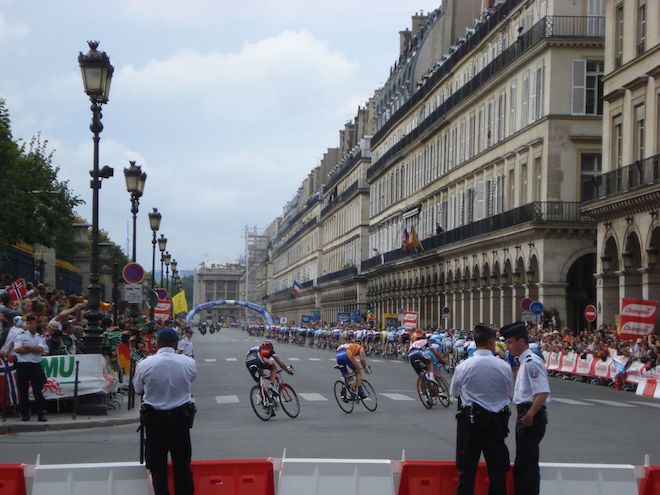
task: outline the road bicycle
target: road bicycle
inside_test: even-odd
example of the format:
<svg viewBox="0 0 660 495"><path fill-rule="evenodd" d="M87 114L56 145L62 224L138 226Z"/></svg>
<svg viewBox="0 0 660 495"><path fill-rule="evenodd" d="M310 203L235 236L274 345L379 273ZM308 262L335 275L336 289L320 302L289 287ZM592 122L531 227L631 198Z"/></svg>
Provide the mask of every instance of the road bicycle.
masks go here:
<svg viewBox="0 0 660 495"><path fill-rule="evenodd" d="M424 363L419 360L415 360L412 364L418 375L417 384L417 390L420 400L426 409L430 409L435 405L440 404L446 408L450 405L451 401L449 393L449 387L443 377L438 374L435 376L437 383L435 383L426 376L426 371Z"/></svg>
<svg viewBox="0 0 660 495"><path fill-rule="evenodd" d="M283 382L280 375L283 370L278 370L277 380L273 389L270 385L270 379L266 376L260 376L259 384L253 386L250 391L250 403L257 417L263 421L268 421L271 417L275 415L275 412L280 406L286 415L292 418L296 418L299 414L300 410L300 403L297 395L294 389L289 385ZM251 366L250 369L253 373L257 370L257 366Z"/></svg>
<svg viewBox="0 0 660 495"><path fill-rule="evenodd" d="M370 383L365 379L362 380L362 387L366 395L363 399L360 397L357 391L357 388L354 382L355 374L353 373L342 374L342 379L335 382L334 387L334 392L335 398L341 410L346 413L352 413L356 403L362 403L366 409L372 412L376 410L378 404L376 392ZM335 369L342 370L342 366L334 365Z"/></svg>

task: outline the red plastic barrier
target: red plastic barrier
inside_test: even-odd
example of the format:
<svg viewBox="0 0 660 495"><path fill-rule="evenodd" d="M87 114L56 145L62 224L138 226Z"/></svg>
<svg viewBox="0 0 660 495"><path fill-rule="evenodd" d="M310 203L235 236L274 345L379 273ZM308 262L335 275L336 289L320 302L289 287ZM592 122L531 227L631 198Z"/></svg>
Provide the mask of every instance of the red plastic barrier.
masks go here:
<svg viewBox="0 0 660 495"><path fill-rule="evenodd" d="M403 461L398 495L455 495L458 476L456 463L447 461ZM475 495L488 495L489 479L485 462L480 462L475 480ZM512 473L512 468L507 474L507 493L514 493Z"/></svg>
<svg viewBox="0 0 660 495"><path fill-rule="evenodd" d="M651 466L646 469L646 475L641 481L640 486L639 495L655 495L660 494L660 466Z"/></svg>
<svg viewBox="0 0 660 495"><path fill-rule="evenodd" d="M218 460L192 461L192 469L196 495L274 495L274 485L273 466L271 461L266 459L252 459L242 460ZM174 493L172 468L171 463L168 467L168 477L170 493Z"/></svg>
<svg viewBox="0 0 660 495"><path fill-rule="evenodd" d="M26 495L26 488L24 476L23 466L19 464L0 464L0 495Z"/></svg>

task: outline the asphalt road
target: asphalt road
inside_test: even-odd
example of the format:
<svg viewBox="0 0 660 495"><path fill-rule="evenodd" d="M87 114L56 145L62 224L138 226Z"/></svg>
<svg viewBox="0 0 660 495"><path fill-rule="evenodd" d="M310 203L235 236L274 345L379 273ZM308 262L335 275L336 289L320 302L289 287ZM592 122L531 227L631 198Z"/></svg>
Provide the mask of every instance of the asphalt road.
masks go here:
<svg viewBox="0 0 660 495"><path fill-rule="evenodd" d="M267 423L256 418L249 404L249 390L253 383L244 365L244 357L248 348L262 341L236 329L224 329L221 334L194 335L195 354L198 365L198 377L193 390L199 412L192 433L194 459L281 457L285 447L287 457L354 458L381 458L400 459L404 448L407 458L452 460L455 455L455 407L425 410L416 395L414 373L407 363L385 360L370 360L373 374L368 377L378 393L378 409L373 413L360 406L351 414L343 413L335 403L332 386L339 375L333 368L333 351L275 343L276 352L296 368L295 376L283 375L300 396L301 412L298 418L292 420L280 412ZM551 378L552 401L549 407L549 423L545 437L541 444L541 460L545 462L642 463L644 454L650 454L652 464L660 462L660 443L656 431L660 410L660 401L638 397L632 393ZM134 425L60 432L15 434L1 437L0 462L34 462L38 453L42 463L128 461L138 458L138 439ZM515 440L511 433L508 442L512 460L515 454Z"/></svg>

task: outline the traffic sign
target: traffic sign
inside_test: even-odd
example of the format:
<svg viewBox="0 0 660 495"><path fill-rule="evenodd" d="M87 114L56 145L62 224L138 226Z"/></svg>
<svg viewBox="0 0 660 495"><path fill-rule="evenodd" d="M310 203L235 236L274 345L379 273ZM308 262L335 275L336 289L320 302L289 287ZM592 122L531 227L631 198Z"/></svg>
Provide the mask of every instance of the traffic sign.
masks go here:
<svg viewBox="0 0 660 495"><path fill-rule="evenodd" d="M142 286L139 284L125 284L125 300L130 304L142 304Z"/></svg>
<svg viewBox="0 0 660 495"><path fill-rule="evenodd" d="M530 307L530 306L533 302L532 298L526 297L521 300L520 306L523 312L525 312L529 311Z"/></svg>
<svg viewBox="0 0 660 495"><path fill-rule="evenodd" d="M148 304L150 308L154 308L157 306L159 299L166 299L164 298L159 296L158 292L154 291L149 291L148 296Z"/></svg>
<svg viewBox="0 0 660 495"><path fill-rule="evenodd" d="M133 262L126 264L122 271L122 275L124 280L127 284L138 284L142 282L144 278L145 274L143 267L140 264Z"/></svg>
<svg viewBox="0 0 660 495"><path fill-rule="evenodd" d="M441 317L445 319L449 319L451 315L451 311L449 307L446 306L442 308L441 313Z"/></svg>
<svg viewBox="0 0 660 495"><path fill-rule="evenodd" d="M585 317L586 321L591 323L592 322L596 320L597 310L595 306L593 305L588 305L585 309Z"/></svg>
<svg viewBox="0 0 660 495"><path fill-rule="evenodd" d="M535 315L539 315L543 313L544 307L542 302L538 301L535 301L531 303L529 308L531 313Z"/></svg>

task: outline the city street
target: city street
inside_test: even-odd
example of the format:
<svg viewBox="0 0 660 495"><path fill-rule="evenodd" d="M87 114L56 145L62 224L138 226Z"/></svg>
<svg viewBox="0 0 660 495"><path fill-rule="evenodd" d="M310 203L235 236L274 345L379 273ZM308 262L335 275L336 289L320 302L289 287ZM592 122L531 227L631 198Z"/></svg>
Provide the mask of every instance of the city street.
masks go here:
<svg viewBox="0 0 660 495"><path fill-rule="evenodd" d="M194 459L205 459L281 456L284 448L289 457L358 458L400 458L404 448L407 458L453 460L455 445L455 403L447 409L424 410L415 392L415 376L408 363L376 359L370 360L373 372L369 379L378 393L378 409L372 413L359 405L351 415L341 412L334 399L332 387L339 374L333 367L333 352L285 344L274 344L278 354L296 368L295 376L283 375L300 395L301 413L297 419L291 419L280 412L268 422L259 421L250 407L248 392L253 383L244 365L245 351L262 340L235 329L223 329L221 334L194 335L195 352L198 365L198 378L193 389L199 412L192 434ZM541 461L549 462L642 463L644 454L650 454L652 464L660 459L660 446L654 433L660 407L660 401L639 397L632 393L578 383L551 379L553 397L549 409L549 426L541 447ZM0 462L34 462L39 453L42 463L122 461L138 460L138 437L134 425L63 432L15 434L1 438L4 447L0 452ZM512 458L515 454L514 437L510 434L508 442Z"/></svg>

